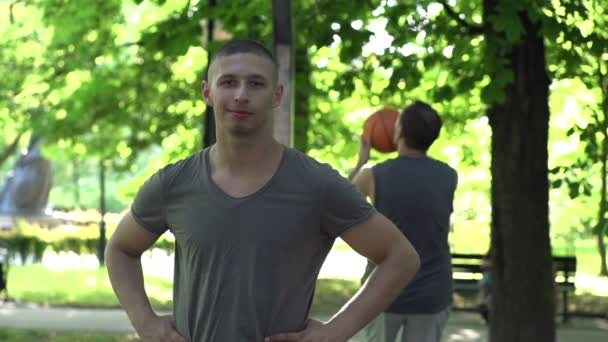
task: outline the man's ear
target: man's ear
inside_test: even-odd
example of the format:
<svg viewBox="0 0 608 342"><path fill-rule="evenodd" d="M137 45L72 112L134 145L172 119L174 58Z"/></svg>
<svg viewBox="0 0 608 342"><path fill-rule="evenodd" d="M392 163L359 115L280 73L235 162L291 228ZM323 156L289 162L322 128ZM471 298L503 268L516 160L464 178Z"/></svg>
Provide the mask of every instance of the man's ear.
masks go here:
<svg viewBox="0 0 608 342"><path fill-rule="evenodd" d="M213 102L210 96L210 87L208 82L204 80L203 80L201 84L201 87L202 97L205 103L210 106L213 106Z"/></svg>
<svg viewBox="0 0 608 342"><path fill-rule="evenodd" d="M284 86L281 84L280 83L277 87L273 96L273 107L276 108L281 104L282 99L284 91Z"/></svg>
<svg viewBox="0 0 608 342"><path fill-rule="evenodd" d="M397 146L398 146L399 142L399 140L403 138L403 134L401 125L400 124L399 119L397 119L395 125L393 139L394 144Z"/></svg>

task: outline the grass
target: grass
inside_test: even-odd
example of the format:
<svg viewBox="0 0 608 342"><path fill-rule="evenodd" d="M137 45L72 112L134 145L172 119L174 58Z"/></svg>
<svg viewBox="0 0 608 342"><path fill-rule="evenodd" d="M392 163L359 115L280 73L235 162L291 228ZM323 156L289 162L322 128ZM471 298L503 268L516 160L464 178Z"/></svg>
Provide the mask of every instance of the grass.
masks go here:
<svg viewBox="0 0 608 342"><path fill-rule="evenodd" d="M10 269L9 280L9 289L10 296L20 301L52 306L112 308L120 306L112 291L105 269L72 270L56 271L47 269L39 265L29 266L15 266ZM137 338L131 335L91 334L60 332L33 331L13 329L0 329L0 341L9 341L32 342L44 341L65 342L69 341L116 342L133 341ZM311 314L320 317L326 317L332 314L348 300L359 288L357 281L334 279L319 279ZM158 310L171 310L170 298L172 289L170 280L154 277L146 276L146 287L153 306Z"/></svg>
<svg viewBox="0 0 608 342"><path fill-rule="evenodd" d="M93 269L74 269L57 271L48 269L40 265L29 265L27 266L14 266L10 268L8 278L8 292L11 297L24 302L30 302L53 306L112 308L120 307L111 286L105 268ZM171 308L172 294L172 281L164 278L146 276L146 290L149 294L152 305L159 310L167 310Z"/></svg>
<svg viewBox="0 0 608 342"><path fill-rule="evenodd" d="M120 307L111 287L105 268L55 271L47 269L39 265L15 266L10 269L8 285L8 292L11 297L23 302L37 303L43 305L56 306L110 308L116 308ZM318 279L312 310L313 315L330 315L342 306L359 288L358 280L336 279ZM608 312L608 280L590 276L584 274L586 280L578 288L576 295L572 297L572 309L596 312ZM146 289L154 309L165 311L171 310L172 296L172 281L168 279L150 276L146 276Z"/></svg>
<svg viewBox="0 0 608 342"><path fill-rule="evenodd" d="M313 315L320 316L325 316L332 315L352 297L356 293L360 286L359 282L354 280L336 279L319 279L317 282L317 287L311 310Z"/></svg>
<svg viewBox="0 0 608 342"><path fill-rule="evenodd" d="M8 278L8 292L12 298L22 302L28 302L51 306L110 308L116 308L120 307L111 287L105 268L93 269L64 270L60 271L50 270L39 265L12 266ZM358 282L353 280L333 279L319 279L312 310L315 315L327 315L334 312L346 302L359 288ZM172 294L172 281L164 278L153 277L146 275L146 290L155 309L164 311L171 310Z"/></svg>

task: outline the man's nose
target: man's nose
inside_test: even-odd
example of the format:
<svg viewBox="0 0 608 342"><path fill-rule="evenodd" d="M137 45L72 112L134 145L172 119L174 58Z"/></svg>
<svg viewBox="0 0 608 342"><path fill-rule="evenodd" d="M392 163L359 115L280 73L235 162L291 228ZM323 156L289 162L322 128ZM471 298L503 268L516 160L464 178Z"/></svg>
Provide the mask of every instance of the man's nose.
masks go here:
<svg viewBox="0 0 608 342"><path fill-rule="evenodd" d="M237 88L234 94L234 100L238 102L248 101L248 90L245 83L241 83Z"/></svg>

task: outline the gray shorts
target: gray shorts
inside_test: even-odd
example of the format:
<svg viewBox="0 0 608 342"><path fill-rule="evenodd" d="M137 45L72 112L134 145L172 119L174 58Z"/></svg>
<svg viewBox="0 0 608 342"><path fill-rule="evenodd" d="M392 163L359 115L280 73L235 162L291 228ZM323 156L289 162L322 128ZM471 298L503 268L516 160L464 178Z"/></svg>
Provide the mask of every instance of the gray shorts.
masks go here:
<svg viewBox="0 0 608 342"><path fill-rule="evenodd" d="M435 314L404 314L382 313L366 327L365 335L368 342L441 342L442 334L448 319L449 307ZM398 334L401 329L401 338L397 340Z"/></svg>

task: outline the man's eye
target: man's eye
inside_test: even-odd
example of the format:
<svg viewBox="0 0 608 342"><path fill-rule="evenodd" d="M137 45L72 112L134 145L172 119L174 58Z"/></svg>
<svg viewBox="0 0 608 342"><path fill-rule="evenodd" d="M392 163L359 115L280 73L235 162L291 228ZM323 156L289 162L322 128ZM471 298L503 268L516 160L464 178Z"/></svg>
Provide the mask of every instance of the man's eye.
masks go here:
<svg viewBox="0 0 608 342"><path fill-rule="evenodd" d="M251 81L250 84L255 87L260 87L264 86L264 83L260 81Z"/></svg>
<svg viewBox="0 0 608 342"><path fill-rule="evenodd" d="M231 86L235 84L234 80L224 80L220 82L220 85L225 86Z"/></svg>

